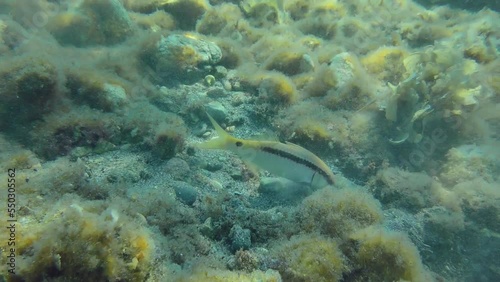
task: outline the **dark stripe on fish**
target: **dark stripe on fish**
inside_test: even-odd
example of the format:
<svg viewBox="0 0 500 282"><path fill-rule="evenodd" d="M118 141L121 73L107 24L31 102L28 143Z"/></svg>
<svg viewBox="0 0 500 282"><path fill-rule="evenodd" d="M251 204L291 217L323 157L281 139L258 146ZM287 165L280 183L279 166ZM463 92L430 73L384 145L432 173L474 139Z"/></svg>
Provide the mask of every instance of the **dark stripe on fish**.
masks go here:
<svg viewBox="0 0 500 282"><path fill-rule="evenodd" d="M333 181L328 174L319 167L313 163L290 153L273 148L269 147L261 147L261 149L265 152L279 156L290 160L296 163L297 163L301 164L322 175L327 181L328 185L333 185L334 183Z"/></svg>

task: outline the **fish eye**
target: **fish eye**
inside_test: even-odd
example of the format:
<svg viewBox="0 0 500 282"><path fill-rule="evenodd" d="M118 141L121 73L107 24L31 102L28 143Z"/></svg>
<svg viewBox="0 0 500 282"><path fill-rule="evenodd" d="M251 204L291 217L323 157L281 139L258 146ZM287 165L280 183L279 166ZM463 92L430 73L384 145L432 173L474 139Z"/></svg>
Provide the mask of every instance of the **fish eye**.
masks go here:
<svg viewBox="0 0 500 282"><path fill-rule="evenodd" d="M237 147L241 147L243 144L241 141L237 141L235 144Z"/></svg>

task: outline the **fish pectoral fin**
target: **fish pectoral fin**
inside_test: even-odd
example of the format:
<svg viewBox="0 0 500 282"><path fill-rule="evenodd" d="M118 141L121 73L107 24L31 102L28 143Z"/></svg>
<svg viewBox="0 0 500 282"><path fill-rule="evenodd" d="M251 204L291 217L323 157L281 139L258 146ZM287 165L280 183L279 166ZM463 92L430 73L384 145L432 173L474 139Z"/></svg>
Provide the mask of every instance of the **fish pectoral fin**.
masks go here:
<svg viewBox="0 0 500 282"><path fill-rule="evenodd" d="M316 170L311 177L310 183L309 184L311 188L313 185L314 179L317 174Z"/></svg>

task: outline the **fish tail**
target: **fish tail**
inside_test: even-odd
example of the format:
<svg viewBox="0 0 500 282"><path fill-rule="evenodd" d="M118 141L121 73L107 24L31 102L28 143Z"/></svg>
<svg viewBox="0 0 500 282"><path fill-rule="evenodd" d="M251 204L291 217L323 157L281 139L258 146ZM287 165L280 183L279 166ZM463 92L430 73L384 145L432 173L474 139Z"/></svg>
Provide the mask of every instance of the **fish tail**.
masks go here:
<svg viewBox="0 0 500 282"><path fill-rule="evenodd" d="M218 135L218 138L213 139L194 145L198 148L203 149L226 149L228 148L228 144L237 140L237 139L229 134L207 113L207 115L209 118Z"/></svg>

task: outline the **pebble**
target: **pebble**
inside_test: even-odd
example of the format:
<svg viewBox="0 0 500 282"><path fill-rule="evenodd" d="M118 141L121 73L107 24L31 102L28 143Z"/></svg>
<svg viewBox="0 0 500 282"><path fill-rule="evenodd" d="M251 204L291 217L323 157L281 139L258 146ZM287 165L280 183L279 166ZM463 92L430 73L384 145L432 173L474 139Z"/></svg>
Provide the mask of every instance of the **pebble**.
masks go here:
<svg viewBox="0 0 500 282"><path fill-rule="evenodd" d="M197 189L188 183L181 181L175 181L173 185L177 198L183 203L190 206L193 205L196 200L198 196L198 192Z"/></svg>
<svg viewBox="0 0 500 282"><path fill-rule="evenodd" d="M182 159L173 157L175 158L169 159L165 165L164 170L169 174L176 180L180 180L184 179L189 176L190 170L189 164L185 161Z"/></svg>

